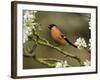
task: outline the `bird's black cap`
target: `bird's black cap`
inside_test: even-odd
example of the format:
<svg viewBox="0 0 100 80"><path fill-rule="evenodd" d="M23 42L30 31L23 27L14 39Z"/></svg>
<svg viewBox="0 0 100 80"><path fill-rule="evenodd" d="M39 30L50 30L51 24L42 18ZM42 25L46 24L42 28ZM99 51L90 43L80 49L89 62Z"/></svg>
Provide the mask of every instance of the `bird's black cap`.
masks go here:
<svg viewBox="0 0 100 80"><path fill-rule="evenodd" d="M54 24L50 24L48 28L51 29L52 29L53 26L57 26Z"/></svg>

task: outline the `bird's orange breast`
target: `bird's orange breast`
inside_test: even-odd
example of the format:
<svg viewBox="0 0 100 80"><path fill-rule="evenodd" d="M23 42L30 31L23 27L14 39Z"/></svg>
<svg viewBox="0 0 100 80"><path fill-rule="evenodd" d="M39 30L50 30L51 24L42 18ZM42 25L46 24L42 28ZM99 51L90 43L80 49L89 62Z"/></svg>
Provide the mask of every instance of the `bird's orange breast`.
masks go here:
<svg viewBox="0 0 100 80"><path fill-rule="evenodd" d="M61 37L61 32L55 27L54 26L51 30L51 36L55 42L61 45L65 45L66 43L65 39Z"/></svg>

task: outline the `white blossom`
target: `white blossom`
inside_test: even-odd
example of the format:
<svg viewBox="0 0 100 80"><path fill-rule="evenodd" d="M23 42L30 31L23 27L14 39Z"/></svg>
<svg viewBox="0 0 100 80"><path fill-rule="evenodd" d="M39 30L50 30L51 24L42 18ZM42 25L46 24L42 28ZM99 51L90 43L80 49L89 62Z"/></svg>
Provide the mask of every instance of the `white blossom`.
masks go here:
<svg viewBox="0 0 100 80"><path fill-rule="evenodd" d="M91 31L91 19L88 23L89 24L89 28Z"/></svg>
<svg viewBox="0 0 100 80"><path fill-rule="evenodd" d="M24 36L23 34L24 38L23 36L24 42L23 40L24 44L28 39L28 36L32 34L32 30L31 32L30 29L24 29Z"/></svg>
<svg viewBox="0 0 100 80"><path fill-rule="evenodd" d="M84 63L85 66L90 66L91 64L92 63L88 60L87 59Z"/></svg>
<svg viewBox="0 0 100 80"><path fill-rule="evenodd" d="M69 65L66 60L64 61L56 62L55 67L58 68L64 68L69 66Z"/></svg>
<svg viewBox="0 0 100 80"><path fill-rule="evenodd" d="M65 60L63 63L63 67L68 67L69 65L67 61Z"/></svg>
<svg viewBox="0 0 100 80"><path fill-rule="evenodd" d="M29 11L25 11L24 18L25 19L27 19L29 14Z"/></svg>
<svg viewBox="0 0 100 80"><path fill-rule="evenodd" d="M90 50L91 50L91 39L90 37L88 45Z"/></svg>
<svg viewBox="0 0 100 80"><path fill-rule="evenodd" d="M25 11L24 18L25 19L35 19L36 18L34 12L35 11Z"/></svg>
<svg viewBox="0 0 100 80"><path fill-rule="evenodd" d="M26 35L24 32L23 40L24 38L23 42L25 43L28 39L27 33Z"/></svg>
<svg viewBox="0 0 100 80"><path fill-rule="evenodd" d="M61 68L62 66L62 62L58 62L54 65L56 65L56 68Z"/></svg>
<svg viewBox="0 0 100 80"><path fill-rule="evenodd" d="M79 37L76 41L75 44L80 50L81 47L85 47L86 49L87 45L86 42L84 38Z"/></svg>

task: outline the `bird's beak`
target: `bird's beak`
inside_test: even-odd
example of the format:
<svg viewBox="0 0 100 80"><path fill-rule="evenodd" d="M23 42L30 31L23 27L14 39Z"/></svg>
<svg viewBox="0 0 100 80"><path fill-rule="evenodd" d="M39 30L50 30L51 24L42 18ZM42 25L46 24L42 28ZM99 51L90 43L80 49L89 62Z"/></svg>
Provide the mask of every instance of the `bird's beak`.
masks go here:
<svg viewBox="0 0 100 80"><path fill-rule="evenodd" d="M49 29L51 29L51 26L48 26Z"/></svg>

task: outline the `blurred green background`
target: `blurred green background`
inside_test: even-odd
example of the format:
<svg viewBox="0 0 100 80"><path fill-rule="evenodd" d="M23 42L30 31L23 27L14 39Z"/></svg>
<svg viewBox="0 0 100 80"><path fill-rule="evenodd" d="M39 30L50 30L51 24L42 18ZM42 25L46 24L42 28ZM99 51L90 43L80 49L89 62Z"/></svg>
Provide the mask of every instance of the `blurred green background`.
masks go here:
<svg viewBox="0 0 100 80"><path fill-rule="evenodd" d="M66 46L57 46L57 45L52 39L50 35L50 31L48 27L51 24L56 24L63 34L74 44L77 38L82 37L84 38L87 44L88 44L90 36L89 23L88 25L89 19L91 16L91 14L83 13L76 13L60 12L52 12L42 11L38 11L36 14L36 21L40 24L41 24L42 29L41 36L42 37L46 39L52 44L72 54L76 55L82 59L84 62L86 59L90 60L90 54L84 49L79 49L81 50L76 49L71 46L67 44ZM46 46L40 45L38 45L34 52L38 57L43 58L55 58L63 60L64 59L64 55L54 49L50 48ZM37 61L30 57L27 57L23 56L23 69L41 68L47 68L47 66L39 63ZM74 66L79 66L79 62L78 64L77 60L73 59L69 57L65 58L67 59L69 65ZM26 51L30 49L31 49L32 45L33 47L34 42L30 41L27 41L24 45L24 47Z"/></svg>

